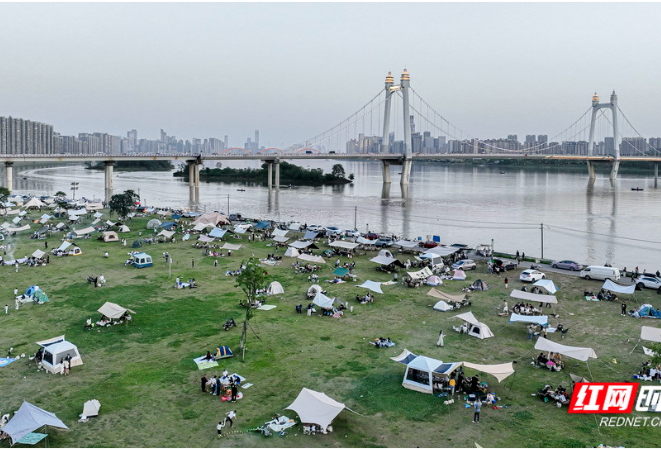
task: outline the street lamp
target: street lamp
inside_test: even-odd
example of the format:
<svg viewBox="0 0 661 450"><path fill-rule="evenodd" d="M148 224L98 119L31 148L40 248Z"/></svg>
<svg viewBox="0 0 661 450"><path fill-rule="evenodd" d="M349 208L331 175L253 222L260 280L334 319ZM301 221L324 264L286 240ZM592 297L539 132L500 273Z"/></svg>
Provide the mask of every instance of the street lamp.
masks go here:
<svg viewBox="0 0 661 450"><path fill-rule="evenodd" d="M75 200L75 191L79 189L78 185L80 184L77 182L72 182L71 185L71 189L73 192L73 200Z"/></svg>

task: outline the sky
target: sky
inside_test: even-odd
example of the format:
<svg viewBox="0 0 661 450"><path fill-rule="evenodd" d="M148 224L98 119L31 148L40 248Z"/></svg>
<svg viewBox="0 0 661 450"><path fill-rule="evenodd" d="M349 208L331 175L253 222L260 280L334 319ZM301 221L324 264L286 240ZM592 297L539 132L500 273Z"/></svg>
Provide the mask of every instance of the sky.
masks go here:
<svg viewBox="0 0 661 450"><path fill-rule="evenodd" d="M157 139L161 128L182 139L230 136L230 145L240 145L259 128L260 144L282 148L310 138L347 118L383 89L388 70L398 79L405 67L411 75L411 87L451 123L483 139L530 134L555 134L566 128L589 108L595 90L604 102L615 88L621 109L643 137L661 135L656 102L661 99L660 3L115 3L0 3L0 116L20 117L52 124L58 132L67 135L98 131L125 136L128 130L137 129L139 138Z"/></svg>

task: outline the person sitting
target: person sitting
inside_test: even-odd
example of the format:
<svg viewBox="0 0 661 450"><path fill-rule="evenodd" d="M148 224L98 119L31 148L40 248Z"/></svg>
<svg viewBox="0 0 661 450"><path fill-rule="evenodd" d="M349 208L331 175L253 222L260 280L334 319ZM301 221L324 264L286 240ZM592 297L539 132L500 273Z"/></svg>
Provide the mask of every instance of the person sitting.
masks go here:
<svg viewBox="0 0 661 450"><path fill-rule="evenodd" d="M207 351L206 356L202 359L207 360L213 360L214 358L210 352L211 351Z"/></svg>
<svg viewBox="0 0 661 450"><path fill-rule="evenodd" d="M537 358L537 363L542 366L546 366L548 359L544 356L543 352L542 354L541 352Z"/></svg>
<svg viewBox="0 0 661 450"><path fill-rule="evenodd" d="M296 312L297 314L301 314L302 312L302 305L300 304L298 305L296 305Z"/></svg>
<svg viewBox="0 0 661 450"><path fill-rule="evenodd" d="M93 326L91 317L90 319L89 317L86 322L85 329L91 330Z"/></svg>

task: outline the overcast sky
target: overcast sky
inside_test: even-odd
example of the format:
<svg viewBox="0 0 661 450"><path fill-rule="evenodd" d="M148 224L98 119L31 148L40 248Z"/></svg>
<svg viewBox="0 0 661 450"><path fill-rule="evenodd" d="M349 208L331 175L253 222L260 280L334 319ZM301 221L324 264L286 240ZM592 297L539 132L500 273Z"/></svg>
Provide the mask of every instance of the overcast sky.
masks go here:
<svg viewBox="0 0 661 450"><path fill-rule="evenodd" d="M27 118L52 124L63 134L101 131L125 136L128 129L137 128L139 138L158 138L160 128L183 139L230 136L231 145L241 144L259 128L263 145L282 147L310 138L348 117L381 90L389 69L398 80L404 66L409 70L413 89L453 123L481 138L504 137L508 134L555 134L566 128L588 108L595 90L605 102L614 88L618 94L620 107L643 136L661 135L658 110L661 93L661 51L661 4L563 3L326 3L78 4L34 4L0 3L0 115Z"/></svg>

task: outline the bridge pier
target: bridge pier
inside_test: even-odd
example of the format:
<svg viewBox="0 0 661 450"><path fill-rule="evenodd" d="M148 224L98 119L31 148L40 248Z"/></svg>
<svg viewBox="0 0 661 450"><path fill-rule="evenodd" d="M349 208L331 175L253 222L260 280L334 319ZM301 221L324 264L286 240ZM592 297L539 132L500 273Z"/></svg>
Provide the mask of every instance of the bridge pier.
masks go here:
<svg viewBox="0 0 661 450"><path fill-rule="evenodd" d="M268 189L271 189L272 187L273 182L272 178L272 168L273 164L272 162L268 162L267 165L267 183Z"/></svg>
<svg viewBox="0 0 661 450"><path fill-rule="evenodd" d="M386 160L382 160L383 178L383 182L384 184L388 183L392 183L391 182L390 161Z"/></svg>
<svg viewBox="0 0 661 450"><path fill-rule="evenodd" d="M109 203L113 195L113 168L115 163L112 161L104 161L105 185L105 201Z"/></svg>
<svg viewBox="0 0 661 450"><path fill-rule="evenodd" d="M186 162L188 166L189 190L189 200L192 202L199 201L200 174L200 164L194 160L190 160Z"/></svg>
<svg viewBox="0 0 661 450"><path fill-rule="evenodd" d="M657 187L658 177L658 163L655 163L654 166L654 185L655 189Z"/></svg>
<svg viewBox="0 0 661 450"><path fill-rule="evenodd" d="M7 188L11 193L13 190L13 162L8 161L6 163L5 161L6 172Z"/></svg>
<svg viewBox="0 0 661 450"><path fill-rule="evenodd" d="M412 162L411 158L407 158L403 161L402 166L402 170L401 174L400 185L404 186L404 185L409 185Z"/></svg>
<svg viewBox="0 0 661 450"><path fill-rule="evenodd" d="M588 160L587 163L587 165L589 177L590 180L594 180L596 177L595 169L594 166L593 162Z"/></svg>
<svg viewBox="0 0 661 450"><path fill-rule="evenodd" d="M278 189L280 188L280 162L281 161L277 160L274 162L275 180L275 188Z"/></svg>
<svg viewBox="0 0 661 450"><path fill-rule="evenodd" d="M619 169L620 161L618 160L614 160L613 163L611 171L610 178L611 180L615 180L617 177Z"/></svg>

